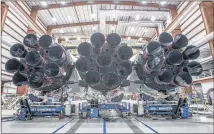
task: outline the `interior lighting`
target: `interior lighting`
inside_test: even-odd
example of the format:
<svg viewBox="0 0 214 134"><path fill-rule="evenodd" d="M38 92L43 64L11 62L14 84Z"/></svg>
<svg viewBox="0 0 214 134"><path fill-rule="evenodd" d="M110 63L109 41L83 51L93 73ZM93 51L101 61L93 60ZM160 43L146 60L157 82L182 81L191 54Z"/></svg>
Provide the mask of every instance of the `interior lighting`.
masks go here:
<svg viewBox="0 0 214 134"><path fill-rule="evenodd" d="M147 2L146 1L142 1L142 4L146 4Z"/></svg>
<svg viewBox="0 0 214 134"><path fill-rule="evenodd" d="M151 18L151 21L155 21L156 19L153 15Z"/></svg>
<svg viewBox="0 0 214 134"><path fill-rule="evenodd" d="M77 40L80 40L80 37L77 37Z"/></svg>
<svg viewBox="0 0 214 134"><path fill-rule="evenodd" d="M142 41L142 38L139 38L139 41Z"/></svg>
<svg viewBox="0 0 214 134"><path fill-rule="evenodd" d="M136 21L139 20L140 16L138 15L136 15L135 19Z"/></svg>
<svg viewBox="0 0 214 134"><path fill-rule="evenodd" d="M91 17L94 18L95 18L95 14L91 14Z"/></svg>
<svg viewBox="0 0 214 134"><path fill-rule="evenodd" d="M52 19L53 22L57 22L57 20L54 16Z"/></svg>
<svg viewBox="0 0 214 134"><path fill-rule="evenodd" d="M96 27L94 25L92 29L95 30L96 30Z"/></svg>
<svg viewBox="0 0 214 134"><path fill-rule="evenodd" d="M132 38L130 37L126 38L129 40Z"/></svg>
<svg viewBox="0 0 214 134"><path fill-rule="evenodd" d="M148 30L147 27L144 31L145 33L149 31Z"/></svg>
<svg viewBox="0 0 214 134"><path fill-rule="evenodd" d="M71 21L72 21L72 20L71 16L68 16L68 20Z"/></svg>
<svg viewBox="0 0 214 134"><path fill-rule="evenodd" d="M113 26L110 28L113 30L115 30L115 27Z"/></svg>
<svg viewBox="0 0 214 134"><path fill-rule="evenodd" d="M161 1L160 3L161 5L165 5L166 3L166 1Z"/></svg>
<svg viewBox="0 0 214 134"><path fill-rule="evenodd" d="M44 7L47 7L48 5L46 1L41 1L41 5Z"/></svg>
<svg viewBox="0 0 214 134"><path fill-rule="evenodd" d="M61 5L65 5L67 3L65 1L61 1Z"/></svg>
<svg viewBox="0 0 214 134"><path fill-rule="evenodd" d="M75 32L77 32L77 29L75 28L72 30Z"/></svg>
<svg viewBox="0 0 214 134"><path fill-rule="evenodd" d="M59 31L60 33L64 33L64 32L61 28Z"/></svg>

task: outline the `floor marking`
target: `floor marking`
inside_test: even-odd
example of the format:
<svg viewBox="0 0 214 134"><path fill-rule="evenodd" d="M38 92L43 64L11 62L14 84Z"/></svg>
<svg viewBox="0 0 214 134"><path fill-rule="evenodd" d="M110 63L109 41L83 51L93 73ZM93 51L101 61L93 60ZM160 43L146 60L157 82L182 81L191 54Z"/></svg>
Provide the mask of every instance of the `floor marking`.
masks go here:
<svg viewBox="0 0 214 134"><path fill-rule="evenodd" d="M57 129L51 134L54 134L65 126L69 123L75 119L74 117L73 119L72 119Z"/></svg>
<svg viewBox="0 0 214 134"><path fill-rule="evenodd" d="M124 119L125 122L130 128L134 133L145 133L143 131L130 120Z"/></svg>
<svg viewBox="0 0 214 134"><path fill-rule="evenodd" d="M135 119L144 125L151 130L157 134L158 134L158 132L146 124L139 120L140 119L135 118Z"/></svg>
<svg viewBox="0 0 214 134"><path fill-rule="evenodd" d="M85 121L84 119L81 119L75 123L74 126L73 126L65 133L75 133L76 131Z"/></svg>

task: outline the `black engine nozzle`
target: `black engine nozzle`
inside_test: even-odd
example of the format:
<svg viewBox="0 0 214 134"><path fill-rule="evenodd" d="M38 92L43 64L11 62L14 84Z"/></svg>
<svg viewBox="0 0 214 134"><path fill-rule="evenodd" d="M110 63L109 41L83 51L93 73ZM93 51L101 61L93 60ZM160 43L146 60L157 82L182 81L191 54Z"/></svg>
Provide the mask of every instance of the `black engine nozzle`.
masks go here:
<svg viewBox="0 0 214 134"><path fill-rule="evenodd" d="M77 49L78 53L82 56L89 56L91 51L91 44L86 42L83 42L79 44Z"/></svg>
<svg viewBox="0 0 214 134"><path fill-rule="evenodd" d="M39 47L38 43L37 36L33 34L29 34L25 36L23 42L24 45L30 48L34 48L35 49Z"/></svg>
<svg viewBox="0 0 214 134"><path fill-rule="evenodd" d="M107 67L111 64L112 60L112 56L108 53L101 53L103 54L99 54L96 59L97 64L101 67Z"/></svg>
<svg viewBox="0 0 214 134"><path fill-rule="evenodd" d="M120 58L120 59L125 60L127 60L131 58L133 54L132 48L128 46L124 45L125 46L120 46L118 50L118 54Z"/></svg>
<svg viewBox="0 0 214 134"><path fill-rule="evenodd" d="M35 51L31 51L28 53L27 54L25 58L27 64L33 66L38 66L42 64L43 64L43 59L39 52Z"/></svg>
<svg viewBox="0 0 214 134"><path fill-rule="evenodd" d="M85 82L90 86L94 86L98 84L99 84L99 83L101 79L99 72L92 70L90 71L88 71L85 76Z"/></svg>
<svg viewBox="0 0 214 134"><path fill-rule="evenodd" d="M51 60L56 61L61 61L61 62L65 60L66 56L63 49L60 45L58 45L50 47L48 54L48 56L49 56Z"/></svg>
<svg viewBox="0 0 214 134"><path fill-rule="evenodd" d="M95 48L101 48L103 45L105 41L105 37L102 33L96 32L98 33L94 33L91 37L90 39L92 44Z"/></svg>
<svg viewBox="0 0 214 134"><path fill-rule="evenodd" d="M10 49L10 54L14 57L25 58L26 54L28 53L24 46L22 44L16 43L18 44L14 44Z"/></svg>
<svg viewBox="0 0 214 134"><path fill-rule="evenodd" d="M159 36L159 41L162 45L166 46L170 45L173 41L173 39L171 35L170 34L166 32L162 32Z"/></svg>
<svg viewBox="0 0 214 134"><path fill-rule="evenodd" d="M107 36L107 41L108 45L112 48L116 48L120 43L121 42L121 38L118 34L114 33L112 33Z"/></svg>
<svg viewBox="0 0 214 134"><path fill-rule="evenodd" d="M166 63L170 65L180 65L183 61L183 56L181 52L177 50L173 50L169 52L166 57Z"/></svg>
<svg viewBox="0 0 214 134"><path fill-rule="evenodd" d="M10 59L6 62L5 67L6 71L12 73L16 72L17 71L24 71L25 68L23 64L18 60L15 58L11 58L13 59Z"/></svg>
<svg viewBox="0 0 214 134"><path fill-rule="evenodd" d="M128 61L122 61L118 64L117 69L118 76L119 75L125 77L126 77L132 73L132 64Z"/></svg>
<svg viewBox="0 0 214 134"><path fill-rule="evenodd" d="M186 36L182 34L177 34L179 35L176 35L172 44L172 48L175 49L179 49L184 47L188 45L188 40Z"/></svg>
<svg viewBox="0 0 214 134"><path fill-rule="evenodd" d="M110 89L114 89L118 87L120 85L119 78L119 77L116 73L112 72L108 72L103 76L103 80L102 81L105 86Z"/></svg>
<svg viewBox="0 0 214 134"><path fill-rule="evenodd" d="M32 88L39 88L43 86L46 80L44 79L44 75L42 73L38 72L34 73L33 72L30 76L28 82L29 80L29 86Z"/></svg>
<svg viewBox="0 0 214 134"><path fill-rule="evenodd" d="M40 37L39 40L39 44L42 48L46 49L50 47L53 43L53 40L51 36L48 35L44 35Z"/></svg>
<svg viewBox="0 0 214 134"><path fill-rule="evenodd" d="M46 64L44 68L44 72L46 76L47 75L49 77L53 77L57 76L60 72L60 68L59 67L56 63L52 62L47 64Z"/></svg>
<svg viewBox="0 0 214 134"><path fill-rule="evenodd" d="M201 64L195 61L193 61L189 63L186 67L189 73L193 76L198 76L203 72L203 68Z"/></svg>
<svg viewBox="0 0 214 134"><path fill-rule="evenodd" d="M90 61L85 57L80 57L76 62L75 66L78 71L83 72L87 72L90 68Z"/></svg>
<svg viewBox="0 0 214 134"><path fill-rule="evenodd" d="M197 59L200 55L200 50L195 46L189 45L191 46L187 46L187 48L182 52L184 53L182 53L185 60L192 60Z"/></svg>
<svg viewBox="0 0 214 134"><path fill-rule="evenodd" d="M173 72L171 70L167 69L168 70L164 70L162 73L155 77L155 80L157 84L163 84L161 83L168 84L171 82L172 82L173 78Z"/></svg>
<svg viewBox="0 0 214 134"><path fill-rule="evenodd" d="M192 83L192 78L190 74L186 72L180 72L179 74L174 77L174 83L179 86L184 87L189 87Z"/></svg>
<svg viewBox="0 0 214 134"><path fill-rule="evenodd" d="M14 85L19 86L25 85L29 82L28 81L27 77L22 74L18 72L16 72L13 76L12 80Z"/></svg>

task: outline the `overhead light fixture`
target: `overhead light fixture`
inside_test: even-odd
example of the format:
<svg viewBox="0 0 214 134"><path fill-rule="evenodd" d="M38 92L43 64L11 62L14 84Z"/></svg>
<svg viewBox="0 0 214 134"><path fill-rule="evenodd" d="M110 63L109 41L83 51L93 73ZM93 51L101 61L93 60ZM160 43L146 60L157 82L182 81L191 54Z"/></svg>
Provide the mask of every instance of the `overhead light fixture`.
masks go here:
<svg viewBox="0 0 214 134"><path fill-rule="evenodd" d="M44 7L48 6L47 2L45 1L41 1L41 5Z"/></svg>
<svg viewBox="0 0 214 134"><path fill-rule="evenodd" d="M95 18L95 14L91 14L91 17L94 18Z"/></svg>
<svg viewBox="0 0 214 134"><path fill-rule="evenodd" d="M142 4L146 4L147 2L146 1L142 1Z"/></svg>
<svg viewBox="0 0 214 134"><path fill-rule="evenodd" d="M96 26L92 26L94 27L91 29L96 30Z"/></svg>
<svg viewBox="0 0 214 134"><path fill-rule="evenodd" d="M54 16L52 19L53 22L57 22L57 20Z"/></svg>
<svg viewBox="0 0 214 134"><path fill-rule="evenodd" d="M165 5L166 3L166 1L161 1L160 3L161 5Z"/></svg>
<svg viewBox="0 0 214 134"><path fill-rule="evenodd" d="M69 38L67 37L65 37L65 41L68 42L69 40Z"/></svg>
<svg viewBox="0 0 214 134"><path fill-rule="evenodd" d="M151 18L151 21L155 21L156 19L153 15Z"/></svg>
<svg viewBox="0 0 214 134"><path fill-rule="evenodd" d="M60 33L64 33L64 32L61 28L59 31Z"/></svg>
<svg viewBox="0 0 214 134"><path fill-rule="evenodd" d="M115 30L115 27L113 26L110 28L113 30Z"/></svg>
<svg viewBox="0 0 214 134"><path fill-rule="evenodd" d="M128 40L132 39L130 38L132 37L127 37Z"/></svg>
<svg viewBox="0 0 214 134"><path fill-rule="evenodd" d="M71 16L68 16L68 20L71 21L72 21L72 20Z"/></svg>
<svg viewBox="0 0 214 134"><path fill-rule="evenodd" d="M77 37L77 40L80 40L80 37Z"/></svg>
<svg viewBox="0 0 214 134"><path fill-rule="evenodd" d="M112 16L113 19L116 19L117 16L114 14Z"/></svg>
<svg viewBox="0 0 214 134"><path fill-rule="evenodd" d="M138 15L136 15L135 19L136 21L139 20L140 16Z"/></svg>
<svg viewBox="0 0 214 134"><path fill-rule="evenodd" d="M145 33L148 32L148 28L147 27L144 31Z"/></svg>
<svg viewBox="0 0 214 134"><path fill-rule="evenodd" d="M68 2L65 1L61 1L61 5L64 5Z"/></svg>
<svg viewBox="0 0 214 134"><path fill-rule="evenodd" d="M77 32L77 29L75 28L72 30L75 32Z"/></svg>
<svg viewBox="0 0 214 134"><path fill-rule="evenodd" d="M142 41L142 38L139 38L139 41Z"/></svg>

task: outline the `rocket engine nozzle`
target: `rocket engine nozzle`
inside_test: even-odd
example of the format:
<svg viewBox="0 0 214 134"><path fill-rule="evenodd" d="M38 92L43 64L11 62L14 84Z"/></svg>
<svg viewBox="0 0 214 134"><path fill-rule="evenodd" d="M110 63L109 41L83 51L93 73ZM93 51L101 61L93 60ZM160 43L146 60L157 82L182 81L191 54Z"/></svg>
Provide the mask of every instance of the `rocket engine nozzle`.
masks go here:
<svg viewBox="0 0 214 134"><path fill-rule="evenodd" d="M59 67L56 63L52 62L47 64L46 64L44 68L44 72L46 76L47 75L49 77L53 77L57 76L60 72L60 68Z"/></svg>
<svg viewBox="0 0 214 134"><path fill-rule="evenodd" d="M201 64L195 61L190 62L187 66L186 66L189 73L193 76L198 76L203 72L203 68Z"/></svg>
<svg viewBox="0 0 214 134"><path fill-rule="evenodd" d="M12 80L14 85L19 86L25 85L29 82L28 81L27 77L22 74L21 74L18 72L16 72L13 76Z"/></svg>
<svg viewBox="0 0 214 134"><path fill-rule="evenodd" d="M25 68L23 64L18 60L14 58L10 59L6 62L5 67L6 71L9 72L14 73L12 72L20 71L24 71Z"/></svg>
<svg viewBox="0 0 214 134"><path fill-rule="evenodd" d="M105 86L110 89L112 89L116 88L120 85L119 78L119 77L116 73L112 72L108 72L103 76L103 80L102 81Z"/></svg>
<svg viewBox="0 0 214 134"><path fill-rule="evenodd" d="M182 53L177 50L173 50L169 52L166 57L166 63L170 65L180 65L183 61L183 57Z"/></svg>
<svg viewBox="0 0 214 134"><path fill-rule="evenodd" d="M99 83L101 79L99 72L92 70L90 71L88 71L85 76L85 82L90 86L94 86L98 84L99 84Z"/></svg>
<svg viewBox="0 0 214 134"><path fill-rule="evenodd" d="M102 33L96 32L98 33L94 33L91 37L90 39L92 44L95 48L101 48L103 45L105 41L105 37Z"/></svg>
<svg viewBox="0 0 214 134"><path fill-rule="evenodd" d="M78 71L83 72L87 72L90 68L90 61L85 57L80 57L76 62L75 66Z"/></svg>
<svg viewBox="0 0 214 134"><path fill-rule="evenodd" d="M97 64L101 67L106 67L110 66L110 65L112 61L112 56L108 53L101 53L103 54L99 54L96 59Z"/></svg>
<svg viewBox="0 0 214 134"><path fill-rule="evenodd" d="M182 52L184 53L182 53L185 60L187 60L192 59L190 60L196 59L200 56L200 52L198 48L195 46L189 45L191 46L187 46L187 48Z"/></svg>
<svg viewBox="0 0 214 134"><path fill-rule="evenodd" d="M91 51L91 44L86 42L83 42L79 44L77 49L78 53L82 56L89 56Z"/></svg>
<svg viewBox="0 0 214 134"><path fill-rule="evenodd" d="M43 64L43 59L39 52L35 51L31 51L28 53L27 54L25 58L27 64L33 66L38 66Z"/></svg>
<svg viewBox="0 0 214 134"><path fill-rule="evenodd" d="M153 55L160 56L162 54L162 50L161 45L159 42L154 41L150 42L146 47L147 49L146 48L146 53L149 55Z"/></svg>
<svg viewBox="0 0 214 134"><path fill-rule="evenodd" d="M186 36L182 34L177 34L179 35L176 35L172 44L172 48L175 49L179 49L184 47L187 46L188 42L188 40Z"/></svg>
<svg viewBox="0 0 214 134"><path fill-rule="evenodd" d="M158 84L170 84L168 83L172 82L173 78L173 72L171 70L167 69L168 70L164 70L162 73L155 77L155 82Z"/></svg>
<svg viewBox="0 0 214 134"><path fill-rule="evenodd" d="M32 34L29 34L25 36L23 42L24 45L30 48L34 48L34 49L38 48L39 44L38 46L38 40L36 35Z"/></svg>
<svg viewBox="0 0 214 134"><path fill-rule="evenodd" d="M128 61L122 61L118 64L117 69L117 71L118 75L126 77L132 73L132 64Z"/></svg>
<svg viewBox="0 0 214 134"><path fill-rule="evenodd" d="M131 58L133 54L132 48L128 46L121 46L121 48L120 46L118 50L118 54L120 58L120 59L125 60L127 60Z"/></svg>
<svg viewBox="0 0 214 134"><path fill-rule="evenodd" d="M14 44L10 49L10 54L14 57L25 58L26 54L28 53L24 46L22 44L16 43L18 44Z"/></svg>
<svg viewBox="0 0 214 134"><path fill-rule="evenodd" d="M118 34L114 33L112 33L107 36L107 41L108 45L112 48L116 48L120 43L121 42L121 38Z"/></svg>
<svg viewBox="0 0 214 134"><path fill-rule="evenodd" d="M35 72L37 73L32 73L30 76L28 82L29 80L29 86L32 88L39 88L43 86L46 81L43 74L39 72Z"/></svg>
<svg viewBox="0 0 214 134"><path fill-rule="evenodd" d="M173 80L176 85L183 87L189 87L192 83L192 78L190 74L186 72L181 72L173 78L175 79Z"/></svg>
<svg viewBox="0 0 214 134"><path fill-rule="evenodd" d="M46 49L50 47L50 46L54 44L52 37L48 35L44 35L40 37L39 40L39 44L42 48Z"/></svg>
<svg viewBox="0 0 214 134"><path fill-rule="evenodd" d="M162 45L166 46L170 45L173 41L173 39L171 35L170 34L166 32L162 32L159 36L159 41Z"/></svg>
<svg viewBox="0 0 214 134"><path fill-rule="evenodd" d="M66 55L63 49L60 45L55 45L57 46L53 46L49 48L48 56L49 56L51 60L56 61L64 61L66 57Z"/></svg>

